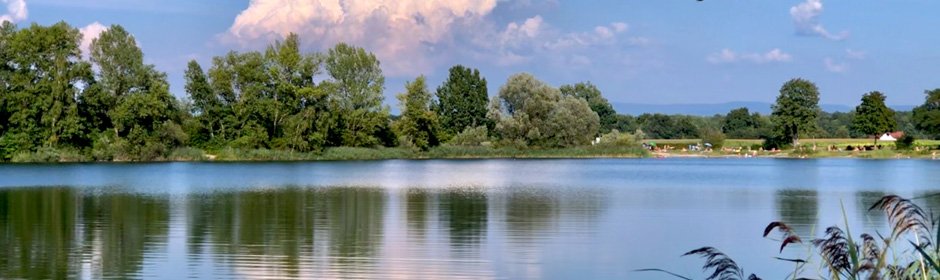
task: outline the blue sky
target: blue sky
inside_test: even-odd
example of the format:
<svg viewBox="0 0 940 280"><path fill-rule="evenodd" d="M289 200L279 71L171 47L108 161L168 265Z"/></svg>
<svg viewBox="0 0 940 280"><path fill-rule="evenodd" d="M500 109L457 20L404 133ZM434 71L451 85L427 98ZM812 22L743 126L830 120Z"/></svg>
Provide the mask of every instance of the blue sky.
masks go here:
<svg viewBox="0 0 940 280"><path fill-rule="evenodd" d="M925 89L940 88L940 22L932 11L940 10L940 1L919 0L868 1L794 0L790 1L666 0L593 0L575 1L553 0L455 0L451 1L397 0L0 0L0 19L12 20L22 26L34 22L46 25L63 20L81 29L90 38L110 24L120 24L135 35L149 62L168 73L174 94L184 97L182 73L188 60L196 59L207 69L211 57L231 51L260 50L267 44L289 32L299 33L307 51L322 51L341 41L363 46L379 56L386 75L386 103L395 107L394 95L402 91L404 82L424 73L434 88L443 80L450 65L461 64L480 69L489 82L492 96L511 73L528 72L555 86L587 80L597 84L610 101L659 104L746 101L773 102L783 81L799 76L813 81L820 87L822 103L856 105L863 93L876 90L886 93L890 105L922 104Z"/></svg>

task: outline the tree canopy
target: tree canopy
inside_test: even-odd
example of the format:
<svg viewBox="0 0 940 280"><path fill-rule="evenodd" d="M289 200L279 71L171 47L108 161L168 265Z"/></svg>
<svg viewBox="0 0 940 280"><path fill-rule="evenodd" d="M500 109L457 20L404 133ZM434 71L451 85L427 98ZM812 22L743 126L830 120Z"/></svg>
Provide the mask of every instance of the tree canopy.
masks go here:
<svg viewBox="0 0 940 280"><path fill-rule="evenodd" d="M607 133L616 128L618 121L615 110L608 100L602 96L601 91L593 84L589 82L582 82L572 85L564 85L559 88L560 91L563 96L570 96L583 99L588 103L592 111L596 113L600 120L600 128L599 133Z"/></svg>
<svg viewBox="0 0 940 280"><path fill-rule="evenodd" d="M527 73L513 74L500 89L499 95L490 102L489 116L496 121L495 129L501 138L505 141L519 145L546 147L562 147L587 144L593 139L599 126L599 117L591 110L587 102L583 99L570 96L562 96L559 90L546 84Z"/></svg>
<svg viewBox="0 0 940 280"><path fill-rule="evenodd" d="M818 103L819 101L819 94L818 89L815 84L807 80L796 78L788 81L781 87L780 92L775 104L772 107L773 111L771 116L774 123L777 136L782 137L786 141L790 141L794 146L798 145L800 135L814 131L820 110Z"/></svg>
<svg viewBox="0 0 940 280"><path fill-rule="evenodd" d="M924 103L913 110L913 121L916 127L935 137L940 136L940 88L936 89L925 91L925 99Z"/></svg>
<svg viewBox="0 0 940 280"><path fill-rule="evenodd" d="M488 98L487 83L478 70L465 67L461 65L457 65L450 68L448 78L436 90L437 103L436 110L439 116L442 129L449 135L455 135L468 127L474 127L491 124L490 120L486 118Z"/></svg>
<svg viewBox="0 0 940 280"><path fill-rule="evenodd" d="M855 108L855 113L852 125L852 130L865 135L874 135L876 140L879 135L884 133L893 131L897 129L897 123L894 111L889 108L885 105L885 95L878 91L874 91L869 93L864 94L861 100L861 104Z"/></svg>

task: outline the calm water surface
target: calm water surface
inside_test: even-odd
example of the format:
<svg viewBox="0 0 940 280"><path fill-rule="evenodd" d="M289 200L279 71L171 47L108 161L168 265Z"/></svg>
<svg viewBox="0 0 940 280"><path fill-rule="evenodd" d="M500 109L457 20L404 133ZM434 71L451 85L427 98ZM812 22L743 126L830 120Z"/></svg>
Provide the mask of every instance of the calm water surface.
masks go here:
<svg viewBox="0 0 940 280"><path fill-rule="evenodd" d="M916 198L940 192L940 162L919 160L645 159L599 159L595 160L460 160L288 163L215 163L0 165L0 249L0 278L131 278L154 279L215 278L273 278L486 279L490 278L615 279L672 279L659 274L633 271L642 268L661 268L702 279L701 259L678 256L686 251L706 245L715 246L737 260L744 269L768 279L783 278L793 267L772 257L803 257L806 251L795 247L777 255L778 242L760 237L765 224L778 219L795 226L803 236L821 232L824 227L843 223L841 203L853 229L883 230L885 218L866 209L886 192ZM939 198L918 199L924 207L940 211Z"/></svg>

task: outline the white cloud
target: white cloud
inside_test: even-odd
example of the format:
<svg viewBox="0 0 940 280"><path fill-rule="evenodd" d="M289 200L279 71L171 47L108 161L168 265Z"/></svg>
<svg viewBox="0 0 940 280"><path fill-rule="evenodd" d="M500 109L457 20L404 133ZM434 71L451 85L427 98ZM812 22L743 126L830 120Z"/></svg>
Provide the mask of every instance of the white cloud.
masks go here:
<svg viewBox="0 0 940 280"><path fill-rule="evenodd" d="M86 26L79 29L83 36L82 41L80 47L82 54L86 59L90 58L90 46L93 40L99 37L102 32L106 31L109 28L96 21Z"/></svg>
<svg viewBox="0 0 940 280"><path fill-rule="evenodd" d="M729 49L724 49L719 52L710 54L706 58L707 61L714 64L732 63L739 62L747 62L761 64L775 62L788 62L792 60L792 55L786 53L779 49L775 48L765 53L738 53Z"/></svg>
<svg viewBox="0 0 940 280"><path fill-rule="evenodd" d="M248 46L256 46L266 44L291 32L300 34L310 44L320 49L328 48L339 42L345 42L364 47L376 53L383 62L384 68L392 73L404 73L411 74L428 70L431 60L419 54L429 51L426 46L452 42L456 29L474 29L484 16L492 12L496 5L496 0L466 0L444 1L410 0L252 0L247 8L239 14L222 40ZM528 22L518 26L520 32L534 32L537 24Z"/></svg>
<svg viewBox="0 0 940 280"><path fill-rule="evenodd" d="M836 62L832 59L828 57L823 60L823 62L825 67L827 71L833 72L836 73L842 73L846 72L849 68L849 65L846 63L838 63Z"/></svg>
<svg viewBox="0 0 940 280"><path fill-rule="evenodd" d="M860 60L866 58L867 54L865 51L849 49L846 49L846 57L850 59Z"/></svg>
<svg viewBox="0 0 940 280"><path fill-rule="evenodd" d="M818 36L833 40L841 40L848 37L848 32L844 31L835 34L831 33L821 25L818 19L823 10L822 0L806 0L806 1L790 8L790 14L792 19L799 34Z"/></svg>
<svg viewBox="0 0 940 280"><path fill-rule="evenodd" d="M628 31L629 25L622 22L614 22L581 32L564 32L553 27L539 15L497 24L491 15L498 5L518 5L519 1L493 0L465 0L443 1L411 0L251 0L249 7L240 13L228 31L220 36L221 42L246 48L257 49L292 32L300 35L306 47L324 51L340 41L363 47L377 55L388 76L410 76L433 71L444 63L450 63L452 57L469 58L493 62L499 65L512 65L532 62L536 58L572 60L586 64L584 57L594 57L583 52L592 47L614 45L620 40L620 35ZM650 40L646 38L638 37L625 42L634 46L645 46ZM547 3L555 0L528 0L532 2ZM579 53L585 56L575 59Z"/></svg>
<svg viewBox="0 0 940 280"><path fill-rule="evenodd" d="M5 4L6 13L0 15L0 25L5 21L9 21L15 23L26 19L28 15L28 10L26 5L25 0L0 0L0 3Z"/></svg>

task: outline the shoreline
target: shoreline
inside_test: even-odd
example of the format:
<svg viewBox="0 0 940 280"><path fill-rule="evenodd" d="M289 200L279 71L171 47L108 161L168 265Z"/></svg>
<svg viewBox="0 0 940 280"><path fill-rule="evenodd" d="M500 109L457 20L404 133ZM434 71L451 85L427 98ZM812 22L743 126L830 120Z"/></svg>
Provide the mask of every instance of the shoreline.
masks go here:
<svg viewBox="0 0 940 280"><path fill-rule="evenodd" d="M894 151L857 152L829 152L825 153L797 155L786 152L770 153L766 152L755 156L748 156L736 153L706 152L695 153L683 152L609 153L592 152L570 153L560 150L538 150L505 152L491 151L485 154L471 153L459 154L433 155L429 152L415 152L408 154L383 154L383 149L358 148L359 151L372 152L368 154L358 154L342 156L331 155L327 153L315 155L309 153L277 154L266 157L249 155L220 157L219 155L206 153L202 157L190 158L173 158L141 161L125 160L96 161L92 160L73 160L0 162L0 165L14 164L73 163L77 164L100 163L170 163L174 162L211 163L266 162L343 162L366 161L403 160L467 160L554 159L560 160L569 159L859 159L892 160L918 159L923 160L938 160L937 155L932 153L928 154L921 152L904 152L898 153Z"/></svg>

